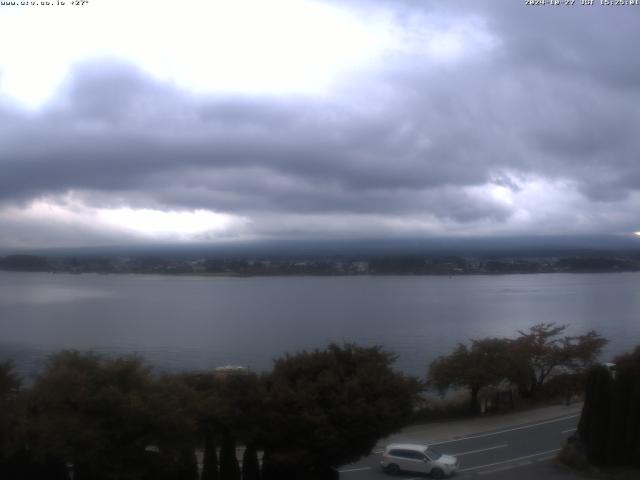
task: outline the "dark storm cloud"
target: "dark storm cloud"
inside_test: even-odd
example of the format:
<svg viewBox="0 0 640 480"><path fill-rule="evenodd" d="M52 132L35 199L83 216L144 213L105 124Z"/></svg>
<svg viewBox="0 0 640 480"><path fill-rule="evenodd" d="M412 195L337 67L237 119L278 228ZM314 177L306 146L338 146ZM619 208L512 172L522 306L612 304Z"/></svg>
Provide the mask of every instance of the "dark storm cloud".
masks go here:
<svg viewBox="0 0 640 480"><path fill-rule="evenodd" d="M340 107L311 103L277 105L264 100L200 99L180 93L146 79L129 67L115 64L108 67L98 65L97 72L86 66L77 73L64 98L36 117L14 119L13 128L5 130L2 151L5 164L12 165L0 181L4 199L65 191L70 189L129 190L150 188L149 195L161 202L165 195L178 199L171 191L180 175L195 171L187 185L193 189L220 195L217 204L210 204L215 196L188 195L194 203L182 202L183 206L226 209L259 209L269 205L296 210L394 211L413 207L402 193L447 184L473 184L485 179L485 172L466 163L464 155L471 155L470 135L449 142L446 137L458 135L444 126L438 128L449 147L424 145L420 126L401 112L385 111L383 115L339 111ZM252 197L263 192L265 199L248 202L245 193ZM237 199L224 201L224 194ZM332 189L336 195L326 197Z"/></svg>
<svg viewBox="0 0 640 480"><path fill-rule="evenodd" d="M599 7L526 8L519 2L458 2L362 1L351 3L353 10L376 8L393 18L401 32L429 26L432 19L445 31L463 22L462 57L442 60L430 58L418 39L413 47L388 53L384 66L340 87L334 97L217 96L192 94L148 77L133 66L103 59L77 66L60 95L39 112L29 113L0 106L0 201L7 205L76 190L88 204L169 209L207 209L274 221L266 230L277 231L278 215L373 215L399 219L432 218L461 225L482 221L507 226L518 207L474 191L490 183L518 194L526 177L568 182L585 197L583 205L623 202L640 189L640 110L640 57L634 51L640 42L639 11ZM630 211L615 226L630 226L634 213ZM559 208L540 199L540 210ZM611 227L594 223L592 230ZM481 46L482 35L492 40ZM474 38L473 29L485 30Z"/></svg>

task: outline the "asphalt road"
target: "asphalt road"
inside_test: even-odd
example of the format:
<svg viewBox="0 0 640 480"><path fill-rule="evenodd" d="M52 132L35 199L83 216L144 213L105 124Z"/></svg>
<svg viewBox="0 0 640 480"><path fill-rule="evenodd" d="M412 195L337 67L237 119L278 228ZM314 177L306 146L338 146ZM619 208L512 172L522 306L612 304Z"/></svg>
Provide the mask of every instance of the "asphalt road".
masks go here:
<svg viewBox="0 0 640 480"><path fill-rule="evenodd" d="M513 426L499 430L494 430L433 444L438 451L457 456L461 463L459 471L455 474L454 478L484 477L490 479L504 478L506 472L516 469L523 470L517 474L520 480L530 477L535 479L537 475L528 475L527 471L538 469L545 463L550 463L565 443L568 437L575 431L579 417L578 413L531 423ZM364 480L389 479L389 475L382 472L379 465L381 452L378 451L356 463L342 467L340 471L340 480ZM415 474L402 474L396 478L412 479L425 478ZM429 439L425 437L420 443L430 444ZM410 443L416 443L414 438Z"/></svg>

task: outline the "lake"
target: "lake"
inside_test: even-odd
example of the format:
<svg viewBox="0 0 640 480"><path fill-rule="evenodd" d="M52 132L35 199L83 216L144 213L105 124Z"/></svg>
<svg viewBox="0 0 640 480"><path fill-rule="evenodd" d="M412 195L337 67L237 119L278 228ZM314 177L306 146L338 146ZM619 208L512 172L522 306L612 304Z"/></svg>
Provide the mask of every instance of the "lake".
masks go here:
<svg viewBox="0 0 640 480"><path fill-rule="evenodd" d="M229 364L245 365L257 371L269 369L273 359L286 353L323 346L330 342L355 342L362 345L381 344L398 355L397 368L411 374L424 375L430 360L447 353L459 342L486 336L515 336L519 330L543 321L569 325L568 333L577 334L594 329L610 340L602 360L640 344L640 273L594 274L558 274L442 277L436 276L268 277L245 278L25 273L0 272L0 359L14 358L20 373L27 376L38 370L49 353L62 349L90 349L107 354L139 353L152 365L168 371L201 370Z"/></svg>

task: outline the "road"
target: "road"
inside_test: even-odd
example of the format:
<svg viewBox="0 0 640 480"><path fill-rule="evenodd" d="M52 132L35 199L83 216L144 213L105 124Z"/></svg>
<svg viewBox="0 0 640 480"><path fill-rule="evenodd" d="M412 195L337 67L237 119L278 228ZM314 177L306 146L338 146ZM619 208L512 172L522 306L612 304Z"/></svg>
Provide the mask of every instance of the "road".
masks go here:
<svg viewBox="0 0 640 480"><path fill-rule="evenodd" d="M523 480L529 477L536 479L536 475L527 475L527 470L539 468L545 463L550 463L564 444L569 436L575 431L579 417L578 412L558 417L475 434L439 442L432 445L440 452L455 455L460 459L461 466L454 478L464 478L481 477L489 479L494 478L504 478L505 473L518 468L524 471L518 473L518 479ZM356 463L342 467L340 476L341 480L364 480L389 479L389 476L383 473L379 466L381 450L376 452ZM404 474L400 477L409 480L413 478L425 478L411 474ZM419 443L429 444L429 438L419 439ZM414 436L410 441L414 443L418 440Z"/></svg>

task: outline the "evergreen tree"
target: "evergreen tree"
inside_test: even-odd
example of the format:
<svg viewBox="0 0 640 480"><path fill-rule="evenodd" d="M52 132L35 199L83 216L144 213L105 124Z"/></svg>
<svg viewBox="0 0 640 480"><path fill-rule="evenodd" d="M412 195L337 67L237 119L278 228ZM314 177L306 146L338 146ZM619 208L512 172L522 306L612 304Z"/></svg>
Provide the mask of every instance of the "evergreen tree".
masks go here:
<svg viewBox="0 0 640 480"><path fill-rule="evenodd" d="M201 480L219 480L218 464L218 460L216 448L215 436L212 431L207 431L205 434L202 475L201 476Z"/></svg>
<svg viewBox="0 0 640 480"><path fill-rule="evenodd" d="M260 480L260 468L257 453L257 449L254 443L247 445L243 455L242 480Z"/></svg>
<svg viewBox="0 0 640 480"><path fill-rule="evenodd" d="M605 463L609 430L611 407L611 376L609 371L605 366L597 365L591 368L588 374L583 411L579 422L578 429L580 437L587 446L587 455L590 461L597 464Z"/></svg>
<svg viewBox="0 0 640 480"><path fill-rule="evenodd" d="M199 480L197 460L194 449L188 445L186 445L180 449L179 461L178 463L180 467L179 469L180 473L176 478L176 480Z"/></svg>
<svg viewBox="0 0 640 480"><path fill-rule="evenodd" d="M612 415L615 419L612 423L609 434L609 441L618 445L617 449L609 457L609 463L613 465L629 465L640 466L640 345L632 352L615 358L615 383Z"/></svg>
<svg viewBox="0 0 640 480"><path fill-rule="evenodd" d="M226 428L223 433L220 457L220 480L240 480L240 470L236 454L236 443L232 433Z"/></svg>
<svg viewBox="0 0 640 480"><path fill-rule="evenodd" d="M16 398L18 394L20 386L20 381L11 362L4 362L0 364L0 478L2 478L3 470L7 468L7 463L13 452L17 447L14 443L13 432L19 407L16 403Z"/></svg>
<svg viewBox="0 0 640 480"><path fill-rule="evenodd" d="M626 466L640 466L640 346L633 353L620 356L615 359L615 369L613 373L605 366L595 366L590 369L587 380L585 401L578 427L578 437L590 462L599 465Z"/></svg>

